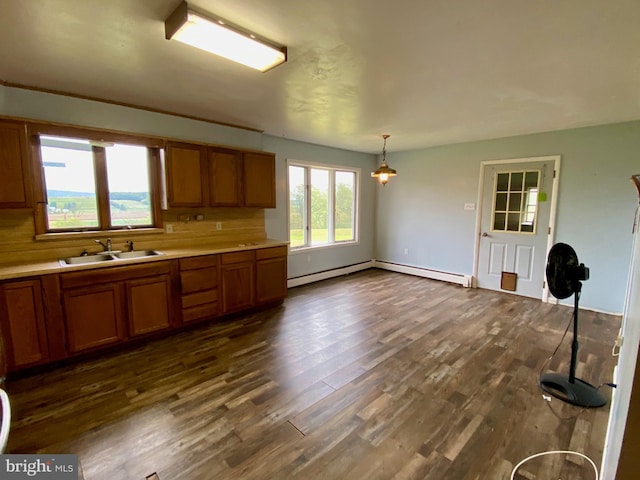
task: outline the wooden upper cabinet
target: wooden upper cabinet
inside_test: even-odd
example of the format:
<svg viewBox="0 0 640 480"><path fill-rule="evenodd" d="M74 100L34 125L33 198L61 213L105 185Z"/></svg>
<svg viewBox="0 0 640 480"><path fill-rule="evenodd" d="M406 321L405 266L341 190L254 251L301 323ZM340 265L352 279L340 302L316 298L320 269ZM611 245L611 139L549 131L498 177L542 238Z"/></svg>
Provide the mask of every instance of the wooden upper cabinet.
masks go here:
<svg viewBox="0 0 640 480"><path fill-rule="evenodd" d="M275 208L276 204L275 169L275 155L271 153L255 152L245 152L235 149L176 142L168 142L166 148L166 170L168 206L173 208L190 207L236 207Z"/></svg>
<svg viewBox="0 0 640 480"><path fill-rule="evenodd" d="M170 207L205 207L208 203L208 192L206 147L192 144L173 142L168 142L166 152L166 167L168 203Z"/></svg>
<svg viewBox="0 0 640 480"><path fill-rule="evenodd" d="M243 155L243 174L244 196L244 206L249 207L276 208L275 182L275 155L271 153L253 153L245 152Z"/></svg>
<svg viewBox="0 0 640 480"><path fill-rule="evenodd" d="M241 181L242 169L242 153L236 151L212 148L209 148L208 152L209 158L209 193L210 191L209 205L213 207L222 206L241 206L243 202Z"/></svg>
<svg viewBox="0 0 640 480"><path fill-rule="evenodd" d="M0 208L28 208L32 206L31 180L27 153L26 126L22 123L6 121L0 121L0 172Z"/></svg>

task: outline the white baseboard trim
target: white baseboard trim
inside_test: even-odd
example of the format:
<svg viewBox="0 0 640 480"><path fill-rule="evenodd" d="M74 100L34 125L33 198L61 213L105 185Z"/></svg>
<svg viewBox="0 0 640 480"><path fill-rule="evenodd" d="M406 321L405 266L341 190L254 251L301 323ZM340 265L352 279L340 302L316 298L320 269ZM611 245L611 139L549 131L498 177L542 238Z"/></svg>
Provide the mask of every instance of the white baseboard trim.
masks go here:
<svg viewBox="0 0 640 480"><path fill-rule="evenodd" d="M468 288L472 287L472 275L458 274L428 269L410 266L381 261L373 260L373 267L413 275L431 279L443 281L458 284Z"/></svg>
<svg viewBox="0 0 640 480"><path fill-rule="evenodd" d="M288 288L290 288L315 282L348 274L367 269L373 268L374 261L374 260L339 268L316 273L288 279L287 284Z"/></svg>
<svg viewBox="0 0 640 480"><path fill-rule="evenodd" d="M624 313L617 312L613 312L594 308L586 307L579 305L580 310L592 311L592 312L605 314L622 317ZM547 303L557 305L563 306L568 308L572 308L574 307L573 303L561 302L550 294L547 300Z"/></svg>

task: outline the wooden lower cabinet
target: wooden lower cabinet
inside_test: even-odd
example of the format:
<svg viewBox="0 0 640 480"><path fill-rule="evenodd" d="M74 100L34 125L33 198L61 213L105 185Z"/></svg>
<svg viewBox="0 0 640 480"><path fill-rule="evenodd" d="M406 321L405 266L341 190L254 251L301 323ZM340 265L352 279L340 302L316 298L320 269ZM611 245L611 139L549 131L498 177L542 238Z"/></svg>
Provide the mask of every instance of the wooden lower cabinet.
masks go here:
<svg viewBox="0 0 640 480"><path fill-rule="evenodd" d="M213 318L219 314L218 291L218 273L219 255L204 255L179 260L180 270L181 318L183 324Z"/></svg>
<svg viewBox="0 0 640 480"><path fill-rule="evenodd" d="M114 283L64 291L63 295L65 319L67 331L68 346L69 352L74 353L118 342L124 340L124 331L121 290L120 285Z"/></svg>
<svg viewBox="0 0 640 480"><path fill-rule="evenodd" d="M26 367L43 363L48 360L48 350L47 335L42 300L41 285L39 280L25 280L10 282L0 285L0 312L2 341L5 353L6 370L11 371Z"/></svg>
<svg viewBox="0 0 640 480"><path fill-rule="evenodd" d="M256 251L256 303L260 304L274 302L283 300L287 294L287 246L279 246L277 247L267 248Z"/></svg>
<svg viewBox="0 0 640 480"><path fill-rule="evenodd" d="M60 280L67 340L67 350L71 354L121 342L130 337L168 328L172 325L171 292L171 261L76 272L61 275Z"/></svg>
<svg viewBox="0 0 640 480"><path fill-rule="evenodd" d="M255 289L254 285L255 277L255 257L253 251L244 251L240 252L226 253L221 255L221 282L222 314L230 313L250 308L255 304Z"/></svg>
<svg viewBox="0 0 640 480"><path fill-rule="evenodd" d="M78 355L90 351L122 343L141 335L173 329L192 322L208 320L224 314L236 313L284 300L287 293L287 245L251 250L237 251L124 266L117 266L45 275L34 279L0 282L0 375Z"/></svg>
<svg viewBox="0 0 640 480"><path fill-rule="evenodd" d="M155 277L132 280L125 283L128 312L128 322L131 336L133 336L165 329L171 326L170 316L171 308L171 280L168 273Z"/></svg>

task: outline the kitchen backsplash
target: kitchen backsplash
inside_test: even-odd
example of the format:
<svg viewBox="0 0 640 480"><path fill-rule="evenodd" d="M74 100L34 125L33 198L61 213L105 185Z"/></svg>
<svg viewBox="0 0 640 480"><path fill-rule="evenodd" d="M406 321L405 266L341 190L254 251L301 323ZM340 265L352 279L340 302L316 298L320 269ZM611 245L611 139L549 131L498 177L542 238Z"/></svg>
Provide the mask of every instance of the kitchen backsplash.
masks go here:
<svg viewBox="0 0 640 480"><path fill-rule="evenodd" d="M151 249L186 248L191 247L225 245L266 240L264 209L256 208L201 208L199 209L171 209L163 212L163 222L165 227L170 224L172 233L140 233L135 230L110 232L77 238L68 236L58 239L35 239L33 213L29 210L0 210L0 264L31 263L78 255L85 249L91 253L99 251L101 247L94 242L95 238L102 240L111 237L114 250L125 250L125 242L132 239L136 250ZM195 220L197 215L205 216L202 220Z"/></svg>

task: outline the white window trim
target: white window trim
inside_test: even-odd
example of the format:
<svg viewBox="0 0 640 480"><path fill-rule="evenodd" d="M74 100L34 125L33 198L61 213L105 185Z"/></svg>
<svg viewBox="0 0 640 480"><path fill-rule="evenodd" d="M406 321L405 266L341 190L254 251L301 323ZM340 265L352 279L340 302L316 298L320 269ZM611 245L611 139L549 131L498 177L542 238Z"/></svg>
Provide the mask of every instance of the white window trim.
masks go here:
<svg viewBox="0 0 640 480"><path fill-rule="evenodd" d="M360 244L360 184L362 176L362 169L357 167L333 164L327 164L287 158L286 163L287 207L287 236L289 237L291 229L290 224L290 196L289 167L293 166L306 167L305 174L305 182L307 186L310 185L310 168L330 170L330 180L334 178L335 171L343 171L354 172L356 175L354 189L354 240L336 242L319 245L307 245L309 232L305 227L304 232L304 236L305 246L290 247L289 254L293 255L306 252L327 249L358 245ZM332 214L328 220L329 237L333 242L334 232L335 212L333 205L335 194L335 181L329 181L329 208ZM308 218L310 214L310 203L306 201L304 216L305 225L308 225Z"/></svg>

